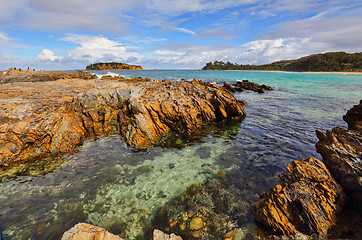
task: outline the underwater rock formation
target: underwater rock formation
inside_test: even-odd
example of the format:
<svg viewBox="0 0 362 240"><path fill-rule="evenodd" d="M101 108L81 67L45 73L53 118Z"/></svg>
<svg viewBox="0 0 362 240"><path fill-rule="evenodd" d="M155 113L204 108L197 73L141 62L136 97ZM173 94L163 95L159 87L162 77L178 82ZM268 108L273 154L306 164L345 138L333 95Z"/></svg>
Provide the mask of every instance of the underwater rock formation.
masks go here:
<svg viewBox="0 0 362 240"><path fill-rule="evenodd" d="M114 235L110 233L104 228L85 223L78 223L72 228L64 233L61 239L62 240L124 240L118 236Z"/></svg>
<svg viewBox="0 0 362 240"><path fill-rule="evenodd" d="M182 238L181 237L176 235L172 233L173 234L167 234L162 232L162 231L155 229L153 232L153 236L152 240L182 240Z"/></svg>
<svg viewBox="0 0 362 240"><path fill-rule="evenodd" d="M256 220L274 233L281 235L293 235L299 232L307 235L326 236L329 228L336 224L337 220L337 216L342 208L345 198L345 194L339 184L333 178L328 170L322 162L313 158L309 158L298 161L294 161L288 164L288 171L281 175L281 183L275 187L268 193L261 195L258 201L252 207Z"/></svg>
<svg viewBox="0 0 362 240"><path fill-rule="evenodd" d="M324 163L344 189L346 193L358 202L361 207L362 197L362 100L360 104L355 106L345 114L343 118L348 124L349 130L339 127L333 128L330 132L329 130L325 133L319 130L316 132L319 141L316 145L317 151L322 155Z"/></svg>
<svg viewBox="0 0 362 240"><path fill-rule="evenodd" d="M170 83L158 81L153 82L147 81L128 82L105 80L92 80L66 79L48 82L36 78L31 84L24 82L13 82L0 85L0 166L6 166L14 162L27 161L50 154L70 152L88 137L114 133L119 133L130 146L137 148L146 148L165 140L172 134L192 135L203 126L208 123L228 119L239 119L245 116L244 109L238 100L231 94L220 87L199 81Z"/></svg>
<svg viewBox="0 0 362 240"><path fill-rule="evenodd" d="M260 192L267 191L269 185L265 182L275 182L273 174L266 173L265 169L269 167L255 166L247 164L227 171L221 170L212 178L202 185L194 184L187 188L185 192L179 197L171 201L160 210L155 222L155 227L168 232L173 232L179 235L185 239L243 239L244 236L247 239L253 239L257 237L252 231L246 230L245 225L253 219L250 209L250 204L256 201ZM224 156L226 158L230 161L231 158Z"/></svg>

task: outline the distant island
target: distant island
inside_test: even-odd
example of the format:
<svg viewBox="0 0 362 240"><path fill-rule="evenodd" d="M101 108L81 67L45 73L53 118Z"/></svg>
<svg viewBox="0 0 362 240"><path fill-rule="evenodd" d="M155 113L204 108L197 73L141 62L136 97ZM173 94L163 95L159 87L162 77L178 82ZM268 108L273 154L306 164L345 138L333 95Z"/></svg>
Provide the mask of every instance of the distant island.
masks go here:
<svg viewBox="0 0 362 240"><path fill-rule="evenodd" d="M329 53L309 55L295 60L284 60L262 65L252 65L234 64L229 62L225 63L221 61L210 62L206 64L207 65L201 69L206 70L253 70L276 71L284 71L307 72L362 72L362 52L353 54L342 52L329 52Z"/></svg>
<svg viewBox="0 0 362 240"><path fill-rule="evenodd" d="M143 68L141 66L137 65L131 65L123 63L115 62L100 63L102 62L98 63L95 63L87 66L86 69L87 70L143 70Z"/></svg>

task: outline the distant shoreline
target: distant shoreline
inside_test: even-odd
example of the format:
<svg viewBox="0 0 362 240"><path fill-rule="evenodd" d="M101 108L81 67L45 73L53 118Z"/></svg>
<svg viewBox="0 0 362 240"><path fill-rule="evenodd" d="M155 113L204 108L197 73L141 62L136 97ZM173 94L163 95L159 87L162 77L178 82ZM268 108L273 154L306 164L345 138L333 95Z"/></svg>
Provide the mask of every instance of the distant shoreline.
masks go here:
<svg viewBox="0 0 362 240"><path fill-rule="evenodd" d="M298 72L294 71L288 71L270 70L203 70L206 71L234 71L257 72L274 72L291 73L313 73L330 74L362 74L362 72L325 72L315 71L317 72L309 71Z"/></svg>

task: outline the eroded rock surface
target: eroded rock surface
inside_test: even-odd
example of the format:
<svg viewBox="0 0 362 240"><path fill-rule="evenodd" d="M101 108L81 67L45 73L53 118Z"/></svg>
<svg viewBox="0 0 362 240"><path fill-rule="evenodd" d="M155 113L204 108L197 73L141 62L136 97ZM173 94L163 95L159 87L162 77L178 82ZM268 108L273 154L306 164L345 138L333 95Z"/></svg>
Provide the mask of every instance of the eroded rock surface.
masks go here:
<svg viewBox="0 0 362 240"><path fill-rule="evenodd" d="M342 118L348 123L349 131L341 127L337 127L324 133L321 131L317 131L317 136L319 141L316 145L317 151L322 155L324 163L344 189L349 195L361 204L362 200L362 102L358 105L355 106Z"/></svg>
<svg viewBox="0 0 362 240"><path fill-rule="evenodd" d="M313 158L309 158L298 161L295 161L288 164L287 171L281 177L281 183L275 187L268 193L261 195L257 203L252 206L256 220L274 233L281 235L294 235L299 232L307 235L322 236L326 236L329 229L336 224L338 215L342 208L346 197L344 192L340 185L334 180L329 171L321 161Z"/></svg>
<svg viewBox="0 0 362 240"><path fill-rule="evenodd" d="M85 223L78 223L72 228L64 233L61 239L62 240L123 240L123 239L116 235L114 235L110 233L104 228Z"/></svg>
<svg viewBox="0 0 362 240"><path fill-rule="evenodd" d="M39 82L13 82L0 85L0 165L5 166L13 162L26 161L49 154L69 152L82 143L87 136L100 136L111 133L119 133L130 146L138 148L145 148L158 143L173 133L189 135L194 133L207 123L229 119L242 118L245 114L242 105L228 92L212 84L205 84L200 81L171 83L167 82L124 82L105 80L95 80L63 79L63 80Z"/></svg>

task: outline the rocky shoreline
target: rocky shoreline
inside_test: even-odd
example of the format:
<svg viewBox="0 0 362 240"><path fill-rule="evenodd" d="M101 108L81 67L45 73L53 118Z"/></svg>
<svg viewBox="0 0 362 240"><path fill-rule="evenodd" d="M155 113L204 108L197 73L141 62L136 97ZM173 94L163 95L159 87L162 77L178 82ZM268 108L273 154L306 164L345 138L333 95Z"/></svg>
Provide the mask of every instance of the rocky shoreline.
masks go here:
<svg viewBox="0 0 362 240"><path fill-rule="evenodd" d="M317 150L322 156L324 162L311 158L305 159L288 164L288 171L281 176L281 183L273 188L270 192L262 195L252 207L257 222L277 236L285 236L292 238L359 238L362 233L360 224L361 220L362 166L362 99L360 104L353 107L342 117L348 124L348 130L341 127L337 127L324 133L317 129L316 133L319 140L316 146Z"/></svg>
<svg viewBox="0 0 362 240"><path fill-rule="evenodd" d="M3 168L12 164L29 161L72 151L86 139L97 138L116 133L130 146L139 149L167 143L175 136L192 136L209 123L243 119L244 115L243 102L236 99L231 92L247 90L261 93L272 88L247 81L239 82L234 85L225 84L221 87L198 80L178 82L161 81L139 78L127 79L120 77L107 77L99 79L88 73L81 72L69 73L10 69L0 75L0 164ZM257 238L290 238L303 239L326 238L358 238L362 233L359 224L361 220L362 134L362 101L343 116L348 125L348 129L337 127L328 132L316 131L319 141L316 145L317 151L322 155L323 161L311 158L289 163L286 172L280 176L280 183L262 196L251 206L256 222L260 227ZM246 192L240 187L242 183L230 173L221 172L203 185L190 186L178 199L161 209L157 217L165 223L157 227L170 235L157 230L153 230L153 239L196 239L237 239L245 237L236 226L249 217L249 206L244 200L250 192ZM103 228L83 223L79 223L64 234L62 239L122 239ZM246 177L249 169L244 169Z"/></svg>
<svg viewBox="0 0 362 240"><path fill-rule="evenodd" d="M73 78L72 74L49 72L50 79L44 79L47 73L35 74L41 78L34 77L34 73L4 77L13 79L0 85L0 147L0 166L7 166L12 163L28 161L51 154L65 153L73 150L87 138L92 137L99 137L113 133L119 133L130 146L140 149L164 142L173 134L190 135L201 129L205 124L224 120L241 119L246 115L240 102L229 92L218 86L196 80L189 82L173 82L151 81L139 78L135 81L100 80L90 79L88 73L84 74L85 79ZM57 75L62 75L61 79L54 79ZM82 74L77 73L77 77Z"/></svg>

